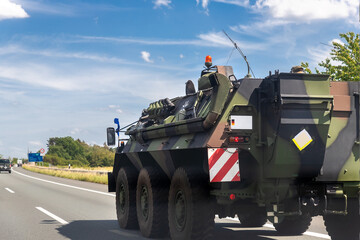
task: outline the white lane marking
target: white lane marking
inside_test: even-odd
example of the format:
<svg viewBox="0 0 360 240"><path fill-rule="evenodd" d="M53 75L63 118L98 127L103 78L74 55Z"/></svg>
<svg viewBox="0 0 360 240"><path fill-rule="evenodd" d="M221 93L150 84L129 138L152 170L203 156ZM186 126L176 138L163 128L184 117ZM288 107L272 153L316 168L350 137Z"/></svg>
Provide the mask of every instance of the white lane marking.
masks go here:
<svg viewBox="0 0 360 240"><path fill-rule="evenodd" d="M323 234L313 232L309 232L307 231L303 234L305 235L312 236L325 239L331 239L331 237L329 235Z"/></svg>
<svg viewBox="0 0 360 240"><path fill-rule="evenodd" d="M33 179L57 185L70 188L81 190L94 193L105 195L115 197L115 194L108 193L94 190L84 188L80 187L72 186L73 185L64 184L47 180L46 180L39 178L30 176L16 171L12 171L20 175Z"/></svg>
<svg viewBox="0 0 360 240"><path fill-rule="evenodd" d="M306 232L303 233L303 235L313 236L314 237L326 239L331 239L331 237L329 235L318 233L306 231ZM274 229L275 229L273 225L271 224L265 224L263 227ZM226 217L226 219L234 221L239 222L239 219L238 218L234 218Z"/></svg>
<svg viewBox="0 0 360 240"><path fill-rule="evenodd" d="M47 215L54 219L62 224L68 224L68 222L57 216L46 210L41 207L37 207L35 208Z"/></svg>
<svg viewBox="0 0 360 240"><path fill-rule="evenodd" d="M14 191L8 188L5 188L8 192L12 193L16 193Z"/></svg>

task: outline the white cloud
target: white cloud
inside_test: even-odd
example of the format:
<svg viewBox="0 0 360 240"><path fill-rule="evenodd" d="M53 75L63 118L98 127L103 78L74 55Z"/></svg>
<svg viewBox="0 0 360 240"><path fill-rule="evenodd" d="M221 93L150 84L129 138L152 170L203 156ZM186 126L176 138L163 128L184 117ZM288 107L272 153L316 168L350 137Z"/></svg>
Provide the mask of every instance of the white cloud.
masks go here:
<svg viewBox="0 0 360 240"><path fill-rule="evenodd" d="M246 6L243 6L252 10L256 14L261 15L258 19L250 24L244 25L242 24L230 27L230 29L236 32L250 35L259 36L263 33L268 33L273 32L275 27L289 27L290 24L295 24L300 27L297 27L297 33L300 29L305 32L310 31L305 28L301 29L301 23L306 25L315 22L328 22L338 20L351 24L356 27L359 27L358 18L358 10L359 8L357 0L305 0L301 1L295 0L257 0L255 4Z"/></svg>
<svg viewBox="0 0 360 240"><path fill-rule="evenodd" d="M229 28L233 31L240 33L245 33L251 35L256 35L258 31L265 32L270 32L276 27L285 25L291 23L287 20L281 19L264 19L263 21L253 22L252 24L244 25L241 24L237 26L232 26Z"/></svg>
<svg viewBox="0 0 360 240"><path fill-rule="evenodd" d="M181 54L179 55L180 59L183 59L185 57L183 56L185 55Z"/></svg>
<svg viewBox="0 0 360 240"><path fill-rule="evenodd" d="M208 46L217 47L234 47L234 46L231 42L225 35L223 32L209 32L211 33L202 34L198 35L198 37L204 45ZM235 39L233 39L241 49L246 47L247 50L261 50L266 48L267 44L248 42L239 41Z"/></svg>
<svg viewBox="0 0 360 240"><path fill-rule="evenodd" d="M228 4L249 8L266 16L270 19L281 19L289 21L308 22L313 20L336 19L348 19L349 22L358 22L358 14L359 2L356 0L301 0L303 1L295 0L257 0L252 6L249 0L211 0L213 2ZM207 10L210 0L196 0L197 4L201 3L203 8Z"/></svg>
<svg viewBox="0 0 360 240"><path fill-rule="evenodd" d="M249 0L212 0L212 1L221 3L234 5L244 7L248 7L249 5Z"/></svg>
<svg viewBox="0 0 360 240"><path fill-rule="evenodd" d="M153 60L150 59L150 53L145 51L142 51L141 54L142 59L146 62L151 63L153 63Z"/></svg>
<svg viewBox="0 0 360 240"><path fill-rule="evenodd" d="M62 58L76 60L85 60L102 63L107 63L123 65L149 66L146 63L134 62L120 58L103 55L94 54L81 52L64 52L53 50L38 50L25 48L17 45L9 45L0 47L0 56L12 56L12 57L16 55L21 56L29 55L33 56L55 58L61 59ZM180 70L180 67L173 67L162 65L155 65L154 67L161 69L170 70ZM103 40L108 41L117 43L118 42L114 39L110 40ZM159 57L160 61L165 61L164 57Z"/></svg>
<svg viewBox="0 0 360 240"><path fill-rule="evenodd" d="M311 62L312 64L316 65L320 62L325 60L326 58L330 58L329 50L328 48L320 47L322 48L316 47L309 47L307 50L309 58L310 56Z"/></svg>
<svg viewBox="0 0 360 240"><path fill-rule="evenodd" d="M351 24L356 27L359 27L359 2L356 0L304 0L300 1L296 0L257 0L252 6L249 1L231 0L211 0L214 1L235 5L246 8L261 16L250 24L245 25L241 24L237 26L229 27L234 31L251 35L258 35L259 32L268 32L273 31L274 28L281 26L287 26L290 24L309 24L313 22L341 20Z"/></svg>
<svg viewBox="0 0 360 240"><path fill-rule="evenodd" d="M120 93L134 97L156 100L160 97L177 96L183 87L182 80L176 79L171 75L158 71L154 73L153 69L140 71L138 66L132 67L128 66L110 65L96 62L83 64L75 61L73 64L55 64L49 59L43 62L30 62L28 57L22 59L0 60L0 78L1 82L7 82L21 86L22 89L34 88L44 90L48 89L53 90L71 92L113 93L114 92ZM169 79L172 79L174 87L170 91L168 88ZM126 78L119 78L119 76L132 76L131 82ZM152 81L143 81L150 75L152 75ZM119 108L112 108L116 112L123 111ZM113 87L118 85L121 85L121 90ZM98 80L101 75L101 81Z"/></svg>
<svg viewBox="0 0 360 240"><path fill-rule="evenodd" d="M200 41L194 40L163 40L165 39L159 40L138 39L133 38L117 37L119 38L109 37L88 36L79 36L80 40L87 41L113 42L116 43L130 43L134 44L151 45L201 45Z"/></svg>
<svg viewBox="0 0 360 240"><path fill-rule="evenodd" d="M221 32L211 32L199 34L195 39L183 40L173 40L161 39L157 40L141 39L126 38L120 37L116 38L110 37L84 36L80 36L78 41L91 42L111 42L117 44L128 44L151 45L175 45L191 46L204 47L206 48L211 47L227 48L233 46L229 39ZM249 42L241 41L234 39L240 47L245 47L249 50L260 50L264 49L269 45L266 43L257 43L253 41ZM121 61L125 64L127 63L126 59ZM77 56L83 56L83 54L77 54ZM1 47L0 49L0 55L1 53ZM144 55L142 54L142 59L143 57ZM146 56L147 51L145 55Z"/></svg>
<svg viewBox="0 0 360 240"><path fill-rule="evenodd" d="M209 32L211 33L203 34L198 35L198 36L200 39L212 44L219 46L226 46L230 47L234 46L232 44L226 36L221 32Z"/></svg>
<svg viewBox="0 0 360 240"><path fill-rule="evenodd" d="M28 11L52 15L68 16L72 17L73 16L79 17L81 15L87 15L91 12L96 12L97 15L101 11L110 12L127 10L129 9L119 7L115 5L102 3L104 1L97 1L100 3L88 3L84 1L61 1L57 2L55 1L33 0L10 0L13 2L22 5L24 9L27 9Z"/></svg>
<svg viewBox="0 0 360 240"><path fill-rule="evenodd" d="M308 22L314 20L337 19L349 19L354 17L357 15L358 7L358 1L354 0L304 0L300 1L296 0L258 0L253 7L256 10L266 14L272 18L278 19L282 19L290 21L299 22Z"/></svg>
<svg viewBox="0 0 360 240"><path fill-rule="evenodd" d="M14 3L9 0L1 0L0 3L0 20L15 18L25 18L29 17L29 16L22 7L23 6Z"/></svg>
<svg viewBox="0 0 360 240"><path fill-rule="evenodd" d="M12 64L6 65L5 63L0 66L0 78L9 79L28 84L51 88L59 90L79 90L79 86L74 82L70 79L66 79L64 75L61 78L61 74L57 70L41 64L28 63L30 64L22 63L11 65Z"/></svg>
<svg viewBox="0 0 360 240"><path fill-rule="evenodd" d="M332 44L333 42L337 43L341 45L344 45L344 42L342 40L338 39L334 39L330 41L329 44Z"/></svg>
<svg viewBox="0 0 360 240"><path fill-rule="evenodd" d="M171 0L156 0L152 3L154 3L154 8L156 8L154 9L159 8L163 6L170 8Z"/></svg>
<svg viewBox="0 0 360 240"><path fill-rule="evenodd" d="M309 63L319 68L318 64L323 61L327 58L331 60L332 65L340 65L341 63L342 62L332 60L331 57L332 57L330 54L333 47L333 42L340 43L338 44L344 45L344 42L340 39L334 38L336 39L333 39L326 44L322 43L322 45L320 46L311 46L307 48L307 52L311 62Z"/></svg>
<svg viewBox="0 0 360 240"><path fill-rule="evenodd" d="M69 53L65 52L61 52L52 50L40 50L28 49L15 45L10 45L6 46L0 47L0 55L5 55L24 54L42 56L44 57L63 58L79 59L88 60L102 62L114 63L119 64L124 64L129 63L129 61L122 59L114 57L109 57L98 55L93 55L88 53L78 52L73 52Z"/></svg>
<svg viewBox="0 0 360 240"><path fill-rule="evenodd" d="M196 0L196 1L198 5L201 1L201 6L205 9L207 9L209 2L209 0Z"/></svg>
<svg viewBox="0 0 360 240"><path fill-rule="evenodd" d="M199 34L196 39L184 40L168 40L164 39L156 40L140 39L124 38L118 37L120 38L105 37L85 36L81 36L79 41L91 42L95 41L102 42L110 42L120 44L128 44L151 45L182 45L187 46L210 47L226 47L233 46L231 43L222 32L208 32L210 33ZM250 42L246 42L247 49L256 49L260 47L260 49L265 48L261 45L256 43ZM239 41L236 42L239 44Z"/></svg>
<svg viewBox="0 0 360 240"><path fill-rule="evenodd" d="M110 105L109 104L108 109L112 110L116 110L114 111L119 114L123 113L122 108L121 110L119 105Z"/></svg>
<svg viewBox="0 0 360 240"><path fill-rule="evenodd" d="M81 132L81 129L77 128L75 128L70 131L71 135L76 135L76 134Z"/></svg>
<svg viewBox="0 0 360 240"><path fill-rule="evenodd" d="M22 5L25 8L30 11L35 12L46 14L56 15L69 16L74 16L76 13L74 6L76 4L70 5L69 5L62 3L57 4L59 3L52 2L46 3L45 1L31 0L12 0L12 1Z"/></svg>
<svg viewBox="0 0 360 240"><path fill-rule="evenodd" d="M248 7L249 5L249 0L211 0L212 2L216 2L221 3L234 5L242 7ZM201 5L205 10L205 14L209 15L209 11L208 6L210 2L210 0L196 0L197 5L199 5L201 1Z"/></svg>
<svg viewBox="0 0 360 240"><path fill-rule="evenodd" d="M42 50L28 49L20 46L14 45L8 45L6 46L0 47L0 56L13 56L17 55L21 56L30 55L41 57L58 58L58 59L65 58L75 60L85 60L102 63L107 63L123 65L149 66L145 63L135 62L115 57L112 57L104 55L100 55L88 53L78 52L62 52L54 50ZM174 67L162 65L155 65L154 67L161 69L170 70L180 70L180 67ZM160 61L165 61L164 57L159 57ZM109 40L104 40L107 41Z"/></svg>
<svg viewBox="0 0 360 240"><path fill-rule="evenodd" d="M332 57L330 54L331 50L331 46L324 45L322 46L312 46L307 48L307 53L309 54L306 56L310 58L310 62L309 63L310 65L321 69L322 68L318 66L318 64L328 58L329 59L330 59L331 64L335 66L340 65L341 65L341 62L332 60L331 57ZM341 40L337 39L335 39L331 41L330 40L329 44L333 44L330 42L338 40L341 41L338 43L342 44Z"/></svg>
<svg viewBox="0 0 360 240"><path fill-rule="evenodd" d="M42 142L38 141L30 141L27 143L31 146L40 147L43 145Z"/></svg>

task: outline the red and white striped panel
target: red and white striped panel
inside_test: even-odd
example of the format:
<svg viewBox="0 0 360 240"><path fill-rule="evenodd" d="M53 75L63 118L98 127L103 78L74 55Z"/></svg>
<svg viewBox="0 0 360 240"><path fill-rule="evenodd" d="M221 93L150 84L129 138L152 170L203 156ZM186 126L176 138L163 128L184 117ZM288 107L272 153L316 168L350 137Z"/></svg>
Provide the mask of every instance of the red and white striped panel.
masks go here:
<svg viewBox="0 0 360 240"><path fill-rule="evenodd" d="M208 148L208 160L209 168L210 182L225 182L240 181L239 155L237 148Z"/></svg>

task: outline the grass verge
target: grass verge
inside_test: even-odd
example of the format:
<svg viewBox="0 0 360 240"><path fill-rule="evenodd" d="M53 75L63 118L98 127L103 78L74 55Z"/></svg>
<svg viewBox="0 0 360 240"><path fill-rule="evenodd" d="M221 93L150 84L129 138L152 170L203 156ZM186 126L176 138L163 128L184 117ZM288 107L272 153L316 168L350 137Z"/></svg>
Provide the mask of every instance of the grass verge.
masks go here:
<svg viewBox="0 0 360 240"><path fill-rule="evenodd" d="M46 169L41 169L31 166L25 165L21 166L25 169L30 171L48 175L64 178L89 182L104 184L108 184L108 179L106 174L86 173L71 172L58 170Z"/></svg>

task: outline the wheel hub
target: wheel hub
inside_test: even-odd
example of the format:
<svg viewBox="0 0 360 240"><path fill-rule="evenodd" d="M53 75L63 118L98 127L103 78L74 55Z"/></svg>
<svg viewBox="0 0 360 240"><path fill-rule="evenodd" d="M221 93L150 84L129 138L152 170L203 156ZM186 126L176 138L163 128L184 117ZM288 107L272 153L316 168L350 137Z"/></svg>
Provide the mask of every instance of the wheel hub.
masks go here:
<svg viewBox="0 0 360 240"><path fill-rule="evenodd" d="M149 219L148 218L149 212L149 203L148 194L148 190L146 186L142 186L141 189L141 194L140 198L141 202L141 212L145 220Z"/></svg>
<svg viewBox="0 0 360 240"><path fill-rule="evenodd" d="M185 227L186 223L186 204L185 197L182 191L180 190L176 193L175 200L175 220L178 231L183 231Z"/></svg>
<svg viewBox="0 0 360 240"><path fill-rule="evenodd" d="M123 214L125 211L125 189L123 184L121 184L119 190L119 204L120 210Z"/></svg>

